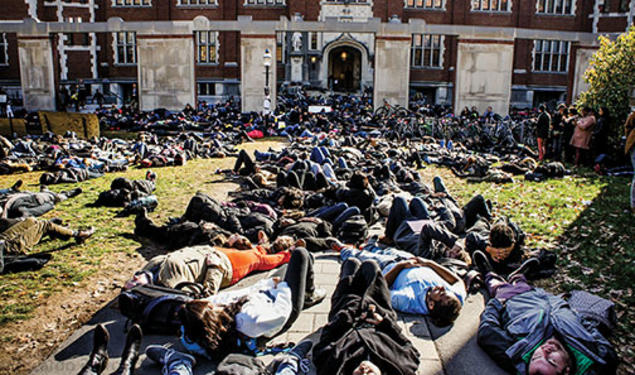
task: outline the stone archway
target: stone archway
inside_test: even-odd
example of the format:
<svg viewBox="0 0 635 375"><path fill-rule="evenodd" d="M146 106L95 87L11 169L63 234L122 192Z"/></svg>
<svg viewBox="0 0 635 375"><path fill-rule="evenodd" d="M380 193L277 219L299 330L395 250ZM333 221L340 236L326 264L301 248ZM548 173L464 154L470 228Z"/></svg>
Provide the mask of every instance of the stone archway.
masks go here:
<svg viewBox="0 0 635 375"><path fill-rule="evenodd" d="M348 92L358 92L361 88L361 52L357 49L350 46L340 46L331 50L328 59L329 64L328 71L328 84L331 89L335 91Z"/></svg>
<svg viewBox="0 0 635 375"><path fill-rule="evenodd" d="M369 59L369 51L358 41L347 36L343 35L337 39L327 44L324 48L322 52L323 59L320 68L320 79L323 88L332 88L334 68L337 73L341 67L344 74L344 81L350 83L348 91L358 92L362 90L367 86L372 85L373 79L373 71ZM346 52L346 61L342 62L342 52ZM347 68L351 68L346 81L347 73Z"/></svg>
<svg viewBox="0 0 635 375"><path fill-rule="evenodd" d="M329 72L328 77L329 85L334 91L355 92L361 90L362 70L362 54L358 49L348 46L340 46L342 47L333 48L329 54Z"/></svg>

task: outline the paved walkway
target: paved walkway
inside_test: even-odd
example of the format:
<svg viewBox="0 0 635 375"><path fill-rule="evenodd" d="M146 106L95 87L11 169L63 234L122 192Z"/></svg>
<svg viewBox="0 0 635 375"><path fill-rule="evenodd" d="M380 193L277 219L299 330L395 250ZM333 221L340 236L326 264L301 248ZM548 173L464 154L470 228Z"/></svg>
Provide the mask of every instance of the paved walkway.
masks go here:
<svg viewBox="0 0 635 375"><path fill-rule="evenodd" d="M450 329L439 329L420 316L400 315L400 324L421 355L421 363L418 375L436 374L455 375L479 372L488 375L504 374L476 344L476 332L480 314L485 303L482 295L471 295L467 300L459 318ZM92 348L92 331L97 324L101 323L105 324L111 336L109 348L110 361L104 374L109 374L117 368L125 340L124 328L125 318L115 309L109 305L96 314L93 319L77 331L61 346L59 350L31 373L45 375L63 375L76 374L85 363ZM315 340L319 335L318 330L326 323L331 300L327 298L324 302L302 312L293 326L284 334L276 338L274 342L292 341L297 342L308 337ZM338 279L339 263L336 256L327 253L317 254L315 265L316 283L318 287L326 289L329 296L333 293ZM136 373L140 375L153 374L160 374L160 368L141 354ZM155 336L145 336L143 342L143 351L147 345L171 343L178 349L182 346L175 337ZM266 276L265 272L247 278L231 288L239 288L253 283ZM194 374L211 374L215 366L210 363L201 363L195 369ZM271 361L272 356L267 356L262 358L266 362Z"/></svg>

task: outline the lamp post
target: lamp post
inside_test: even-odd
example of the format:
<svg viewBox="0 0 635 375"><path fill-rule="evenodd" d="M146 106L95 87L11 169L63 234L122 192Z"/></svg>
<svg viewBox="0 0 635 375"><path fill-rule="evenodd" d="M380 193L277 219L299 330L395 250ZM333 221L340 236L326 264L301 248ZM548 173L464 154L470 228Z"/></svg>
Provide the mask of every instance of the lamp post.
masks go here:
<svg viewBox="0 0 635 375"><path fill-rule="evenodd" d="M263 58L263 62L265 69L265 82L264 91L265 97L263 106L265 115L270 111L271 102L269 96L270 91L269 86L269 78L270 70L272 62L272 56L269 50L270 49L266 49Z"/></svg>

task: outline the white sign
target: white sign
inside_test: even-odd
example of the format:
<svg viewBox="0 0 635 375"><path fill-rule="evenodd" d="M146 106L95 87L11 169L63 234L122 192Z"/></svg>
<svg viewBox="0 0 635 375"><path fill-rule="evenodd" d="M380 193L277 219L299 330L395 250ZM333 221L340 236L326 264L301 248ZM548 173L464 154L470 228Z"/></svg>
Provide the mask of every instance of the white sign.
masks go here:
<svg viewBox="0 0 635 375"><path fill-rule="evenodd" d="M332 112L332 108L329 106L324 106L314 105L310 105L308 111L309 109L309 113L319 113L323 111L326 113Z"/></svg>

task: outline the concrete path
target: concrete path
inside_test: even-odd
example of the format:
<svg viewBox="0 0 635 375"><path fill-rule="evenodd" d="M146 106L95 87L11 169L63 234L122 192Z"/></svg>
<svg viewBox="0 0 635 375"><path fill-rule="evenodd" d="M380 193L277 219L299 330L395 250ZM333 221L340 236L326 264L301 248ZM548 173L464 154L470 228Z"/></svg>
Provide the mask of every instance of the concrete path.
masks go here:
<svg viewBox="0 0 635 375"><path fill-rule="evenodd" d="M491 375L506 374L476 345L476 333L480 315L484 305L484 298L480 295L471 295L467 300L459 318L450 329L439 329L420 316L416 316L401 314L399 323L421 354L421 363L418 375L436 374L456 375L476 372ZM109 331L111 338L109 348L110 361L104 374L109 374L117 368L125 340L124 327L126 319L116 310L109 305L97 313L92 320L79 329L61 346L59 350L31 373L39 375L69 375L76 374L86 362L92 347L92 331L97 324L103 323ZM293 326L284 334L277 338L272 342L300 341L308 337L314 340L318 338L320 328L326 323L331 300L327 298L324 302L302 312ZM326 289L330 296L333 292L337 283L340 265L337 258L331 254L318 254L315 265L316 283L318 287ZM176 338L161 336L145 336L142 343L144 352L147 345L171 343L177 350L182 347ZM160 368L142 354L138 364L136 373L140 375L153 374L160 374ZM213 363L200 363L195 369L194 374L212 374L215 367ZM268 274L262 273L247 278L231 288L239 288L254 283ZM267 363L271 360L272 356L266 356L262 359Z"/></svg>

